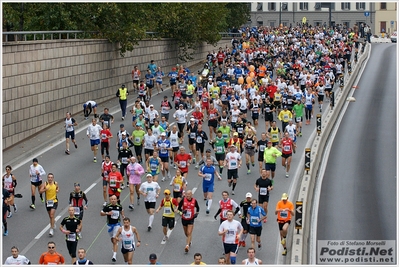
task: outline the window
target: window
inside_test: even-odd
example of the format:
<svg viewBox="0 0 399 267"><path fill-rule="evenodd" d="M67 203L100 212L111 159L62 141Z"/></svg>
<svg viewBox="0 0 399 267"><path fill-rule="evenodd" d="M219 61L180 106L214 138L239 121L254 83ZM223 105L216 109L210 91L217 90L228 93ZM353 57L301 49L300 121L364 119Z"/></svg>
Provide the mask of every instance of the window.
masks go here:
<svg viewBox="0 0 399 267"><path fill-rule="evenodd" d="M300 2L299 7L300 10L308 10L308 2Z"/></svg>
<svg viewBox="0 0 399 267"><path fill-rule="evenodd" d="M343 24L345 27L346 28L350 28L350 21L344 21Z"/></svg>
<svg viewBox="0 0 399 267"><path fill-rule="evenodd" d="M315 7L314 6L315 10L320 10L321 8L321 3L320 2L316 2Z"/></svg>
<svg viewBox="0 0 399 267"><path fill-rule="evenodd" d="M268 5L268 10L271 11L275 11L276 9L276 3L274 2L269 2Z"/></svg>
<svg viewBox="0 0 399 267"><path fill-rule="evenodd" d="M270 27L273 27L271 28L275 27L275 22L273 21L269 21Z"/></svg>
<svg viewBox="0 0 399 267"><path fill-rule="evenodd" d="M382 10L386 10L387 8L387 3L385 2L381 2L380 5L380 9Z"/></svg>
<svg viewBox="0 0 399 267"><path fill-rule="evenodd" d="M380 32L386 32L386 28L387 30L386 25L386 21L381 21L380 24Z"/></svg>
<svg viewBox="0 0 399 267"><path fill-rule="evenodd" d="M314 22L315 26L322 26L322 22L320 21L316 21Z"/></svg>
<svg viewBox="0 0 399 267"><path fill-rule="evenodd" d="M341 5L341 9L344 10L350 10L350 2L342 2Z"/></svg>
<svg viewBox="0 0 399 267"><path fill-rule="evenodd" d="M356 10L365 10L365 2L356 2Z"/></svg>
<svg viewBox="0 0 399 267"><path fill-rule="evenodd" d="M257 9L256 7L257 11L262 11L263 9L263 3L259 2L257 4Z"/></svg>
<svg viewBox="0 0 399 267"><path fill-rule="evenodd" d="M287 2L283 2L282 5L283 6L281 6L283 11L287 11L288 9L288 3Z"/></svg>
<svg viewBox="0 0 399 267"><path fill-rule="evenodd" d="M257 21L258 26L263 26L263 21Z"/></svg>

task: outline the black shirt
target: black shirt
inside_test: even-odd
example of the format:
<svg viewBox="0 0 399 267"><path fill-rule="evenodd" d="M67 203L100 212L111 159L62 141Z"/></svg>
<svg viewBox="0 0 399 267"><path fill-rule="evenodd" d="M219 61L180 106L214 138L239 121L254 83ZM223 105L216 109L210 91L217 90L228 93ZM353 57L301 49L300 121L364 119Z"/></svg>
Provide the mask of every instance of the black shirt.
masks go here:
<svg viewBox="0 0 399 267"><path fill-rule="evenodd" d="M257 179L255 184L259 187L259 191L258 193L259 197L262 196L267 196L269 195L269 191L267 189L269 186L272 187L272 182L269 178L263 179L261 177Z"/></svg>
<svg viewBox="0 0 399 267"><path fill-rule="evenodd" d="M107 224L116 224L120 222L121 220L121 213L123 210L122 206L118 204L112 205L113 204L109 204L103 208L103 212L106 213L112 211L113 215L107 215Z"/></svg>

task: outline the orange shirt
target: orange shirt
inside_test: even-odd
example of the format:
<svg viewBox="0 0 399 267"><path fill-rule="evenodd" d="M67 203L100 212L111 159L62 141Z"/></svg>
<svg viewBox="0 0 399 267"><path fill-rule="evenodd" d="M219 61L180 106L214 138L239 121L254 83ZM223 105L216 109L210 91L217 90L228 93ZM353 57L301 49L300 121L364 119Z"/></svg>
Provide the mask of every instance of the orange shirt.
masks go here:
<svg viewBox="0 0 399 267"><path fill-rule="evenodd" d="M49 265L60 264L64 264L65 262L65 260L63 256L57 252L56 252L53 254L47 253L49 252L45 252L40 256L39 263L40 264Z"/></svg>
<svg viewBox="0 0 399 267"><path fill-rule="evenodd" d="M258 68L258 76L260 77L264 77L266 73L266 67L262 65Z"/></svg>
<svg viewBox="0 0 399 267"><path fill-rule="evenodd" d="M279 221L286 222L291 220L291 212L289 212L294 210L294 206L293 203L287 200L285 204L283 200L279 200L276 206L276 210L283 209L289 209L289 210L277 212L277 221Z"/></svg>

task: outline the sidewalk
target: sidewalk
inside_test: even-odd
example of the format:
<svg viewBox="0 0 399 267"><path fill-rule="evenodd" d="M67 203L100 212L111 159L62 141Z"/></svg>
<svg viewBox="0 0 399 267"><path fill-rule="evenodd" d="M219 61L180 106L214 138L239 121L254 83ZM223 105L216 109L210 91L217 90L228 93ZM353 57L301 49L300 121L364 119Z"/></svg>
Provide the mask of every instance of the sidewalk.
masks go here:
<svg viewBox="0 0 399 267"><path fill-rule="evenodd" d="M2 159L3 163L3 166L10 165L15 169L16 168L26 160L31 161L36 154L41 151L47 149L51 149L56 144L65 140L65 131L63 123L63 117L60 121L52 125L48 128L33 136L24 140L16 145L3 151ZM100 103L98 103L97 115L102 115L104 107L108 107L110 114L113 114L116 118L120 117L120 108L118 99L115 97L108 101ZM77 121L78 125L75 129L75 132L88 127L91 122L90 120L84 120L83 111L71 116ZM196 64L188 66L191 72L197 73L199 69L203 67L203 62L201 62ZM128 106L127 110L129 110L137 97L137 93L131 93L128 99ZM165 77L163 81L164 91L159 94L163 94L170 89L169 84L169 78ZM156 89L153 87L153 97L157 94ZM128 89L132 92L131 83ZM170 91L165 93L170 97ZM120 128L114 126L113 130ZM130 123L130 117L126 121ZM164 72L166 76L168 73Z"/></svg>

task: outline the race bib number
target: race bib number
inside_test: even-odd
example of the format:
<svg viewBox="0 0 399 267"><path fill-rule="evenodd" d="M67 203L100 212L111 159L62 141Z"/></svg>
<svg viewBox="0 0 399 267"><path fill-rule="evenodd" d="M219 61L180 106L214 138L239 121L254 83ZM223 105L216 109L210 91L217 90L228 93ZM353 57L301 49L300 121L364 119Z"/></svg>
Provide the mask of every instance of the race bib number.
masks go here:
<svg viewBox="0 0 399 267"><path fill-rule="evenodd" d="M237 132L241 134L243 132L243 128L242 127L238 127L240 128L237 128Z"/></svg>
<svg viewBox="0 0 399 267"><path fill-rule="evenodd" d="M268 107L267 106L265 110L267 111L265 112L270 112L270 108Z"/></svg>
<svg viewBox="0 0 399 267"><path fill-rule="evenodd" d="M230 161L230 167L237 167L237 162L235 161Z"/></svg>
<svg viewBox="0 0 399 267"><path fill-rule="evenodd" d="M47 200L46 205L46 207L50 207L49 208L54 206L54 200Z"/></svg>
<svg viewBox="0 0 399 267"><path fill-rule="evenodd" d="M256 225L258 225L259 221L259 218L255 216L251 216L250 219L251 224Z"/></svg>
<svg viewBox="0 0 399 267"><path fill-rule="evenodd" d="M233 230L228 230L226 234L229 235L235 235L235 231Z"/></svg>
<svg viewBox="0 0 399 267"><path fill-rule="evenodd" d="M96 137L96 135L95 134L91 134L91 139L95 139Z"/></svg>
<svg viewBox="0 0 399 267"><path fill-rule="evenodd" d="M174 191L180 191L180 185L179 184L175 184L174 187Z"/></svg>
<svg viewBox="0 0 399 267"><path fill-rule="evenodd" d="M107 139L107 135L106 134L102 134L102 140L103 140Z"/></svg>
<svg viewBox="0 0 399 267"><path fill-rule="evenodd" d="M296 122L301 122L301 117L296 117Z"/></svg>
<svg viewBox="0 0 399 267"><path fill-rule="evenodd" d="M158 165L156 164L152 164L150 165L151 171L156 171L158 167Z"/></svg>
<svg viewBox="0 0 399 267"><path fill-rule="evenodd" d="M191 211L189 211L187 210L183 217L187 219L191 218L191 214L192 215Z"/></svg>
<svg viewBox="0 0 399 267"><path fill-rule="evenodd" d="M215 117L216 116L212 113L211 115L210 113L210 119L214 119Z"/></svg>
<svg viewBox="0 0 399 267"><path fill-rule="evenodd" d="M289 118L289 116L285 114L283 117L284 120L288 120Z"/></svg>
<svg viewBox="0 0 399 267"><path fill-rule="evenodd" d="M80 213L80 207L74 207L74 213L75 215L79 215Z"/></svg>
<svg viewBox="0 0 399 267"><path fill-rule="evenodd" d="M165 207L164 209L164 213L167 214L171 214L172 212L170 207Z"/></svg>
<svg viewBox="0 0 399 267"><path fill-rule="evenodd" d="M113 177L111 180L110 178L109 185L111 187L115 187L116 185L116 181Z"/></svg>
<svg viewBox="0 0 399 267"><path fill-rule="evenodd" d="M119 217L119 211L115 210L112 210L111 215L111 219L118 219Z"/></svg>
<svg viewBox="0 0 399 267"><path fill-rule="evenodd" d="M122 162L123 164L127 164L128 163L127 158L128 157L122 157Z"/></svg>
<svg viewBox="0 0 399 267"><path fill-rule="evenodd" d="M252 145L252 140L246 140L246 143L248 147L251 147Z"/></svg>
<svg viewBox="0 0 399 267"><path fill-rule="evenodd" d="M211 181L212 177L212 175L208 173L206 173L204 179L204 180L209 181Z"/></svg>
<svg viewBox="0 0 399 267"><path fill-rule="evenodd" d="M219 153L223 153L223 147L216 147L216 152Z"/></svg>
<svg viewBox="0 0 399 267"><path fill-rule="evenodd" d="M181 167L181 168L185 168L187 166L187 162L185 161L180 161L179 163Z"/></svg>
<svg viewBox="0 0 399 267"><path fill-rule="evenodd" d="M161 154L166 154L167 152L168 151L164 148L163 147L160 151Z"/></svg>
<svg viewBox="0 0 399 267"><path fill-rule="evenodd" d="M136 143L140 143L141 141L140 137L135 137L135 139L134 139Z"/></svg>
<svg viewBox="0 0 399 267"><path fill-rule="evenodd" d="M72 242L76 241L76 233L71 233L67 235L67 241L72 241Z"/></svg>
<svg viewBox="0 0 399 267"><path fill-rule="evenodd" d="M281 211L280 213L280 217L283 218L287 218L288 216L288 212L286 211Z"/></svg>
<svg viewBox="0 0 399 267"><path fill-rule="evenodd" d="M193 139L195 138L196 134L197 133L190 133L190 138Z"/></svg>
<svg viewBox="0 0 399 267"><path fill-rule="evenodd" d="M265 148L265 145L260 145L259 148L259 150L263 152Z"/></svg>
<svg viewBox="0 0 399 267"><path fill-rule="evenodd" d="M168 111L168 107L163 106L161 111L163 112L161 113L167 113Z"/></svg>
<svg viewBox="0 0 399 267"><path fill-rule="evenodd" d="M287 146L289 145L283 147L284 151L290 151L291 146Z"/></svg>
<svg viewBox="0 0 399 267"><path fill-rule="evenodd" d="M259 193L261 195L267 195L267 188L260 188Z"/></svg>
<svg viewBox="0 0 399 267"><path fill-rule="evenodd" d="M224 139L228 138L228 134L222 134L222 136Z"/></svg>
<svg viewBox="0 0 399 267"><path fill-rule="evenodd" d="M272 139L276 140L277 138L278 140L278 134L272 134Z"/></svg>
<svg viewBox="0 0 399 267"><path fill-rule="evenodd" d="M199 143L202 143L202 137L198 136L196 140L198 144Z"/></svg>
<svg viewBox="0 0 399 267"><path fill-rule="evenodd" d="M132 240L124 240L123 243L124 248L127 249L132 249L133 247Z"/></svg>

